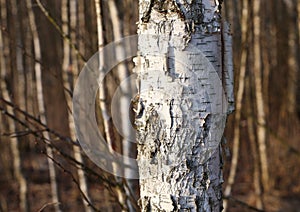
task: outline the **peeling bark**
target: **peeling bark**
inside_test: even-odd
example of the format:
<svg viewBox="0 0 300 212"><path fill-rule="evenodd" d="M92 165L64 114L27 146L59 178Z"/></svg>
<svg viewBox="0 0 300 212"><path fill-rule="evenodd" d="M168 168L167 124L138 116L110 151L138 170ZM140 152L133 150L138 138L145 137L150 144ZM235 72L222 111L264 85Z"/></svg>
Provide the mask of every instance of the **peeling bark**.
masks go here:
<svg viewBox="0 0 300 212"><path fill-rule="evenodd" d="M139 84L139 98L136 110L136 120L138 147L138 160L140 179L141 195L140 204L142 211L222 211L222 164L221 151L218 139L221 135L220 130L225 123L226 113L232 111L232 106L225 111L223 105L233 103L232 65L229 45L222 45L220 6L217 2L208 0L139 0L140 21L138 26L140 55L135 60ZM225 100L218 89L222 90L222 81L229 98ZM230 34L226 29L223 42L230 42ZM214 72L220 80L219 84L212 80L211 76ZM222 49L227 55L222 58ZM222 62L227 63L223 71Z"/></svg>

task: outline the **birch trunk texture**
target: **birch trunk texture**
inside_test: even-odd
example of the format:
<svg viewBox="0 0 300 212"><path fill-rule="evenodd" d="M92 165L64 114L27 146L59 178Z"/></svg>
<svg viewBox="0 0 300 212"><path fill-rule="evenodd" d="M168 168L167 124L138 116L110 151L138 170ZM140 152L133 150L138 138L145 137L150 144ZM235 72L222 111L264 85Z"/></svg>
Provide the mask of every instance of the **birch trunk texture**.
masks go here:
<svg viewBox="0 0 300 212"><path fill-rule="evenodd" d="M222 211L222 165L220 142L227 113L233 110L233 101L232 62L228 62L232 56L230 51L231 41L229 32L226 28L222 40L221 27L220 2L211 0L195 0L191 1L183 0L139 0L139 13L140 19L138 27L139 41L139 56L135 59L139 88L139 98L136 110L136 120L138 147L138 160L140 179L140 206L143 211ZM223 95L222 82L228 99Z"/></svg>

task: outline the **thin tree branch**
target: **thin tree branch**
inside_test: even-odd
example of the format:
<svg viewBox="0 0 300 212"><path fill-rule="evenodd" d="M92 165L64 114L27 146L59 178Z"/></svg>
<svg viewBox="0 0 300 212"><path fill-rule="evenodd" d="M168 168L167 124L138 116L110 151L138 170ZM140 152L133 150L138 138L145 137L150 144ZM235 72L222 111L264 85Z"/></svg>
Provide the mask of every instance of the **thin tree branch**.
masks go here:
<svg viewBox="0 0 300 212"><path fill-rule="evenodd" d="M84 57L79 51L75 44L72 41L68 35L66 35L58 24L41 2L40 0L36 0L38 6L46 17L50 22L57 30L59 33L63 38L64 39L68 41L71 47L75 52L80 59L86 62L87 61Z"/></svg>
<svg viewBox="0 0 300 212"><path fill-rule="evenodd" d="M74 176L72 172L63 167L63 165L50 156L45 152L41 152L44 154L54 162L57 166L58 167L60 168L71 177L73 181L76 185L81 194L84 199L88 204L88 207L90 207L95 211L101 211L95 207L97 206L94 206L91 202L89 197L87 196L86 195L84 191L83 192L79 183Z"/></svg>
<svg viewBox="0 0 300 212"><path fill-rule="evenodd" d="M126 184L118 182L115 182L115 180L111 178L108 178L99 174L92 169L86 166L78 161L68 154L63 151L59 148L54 145L53 146L53 141L52 139L48 139L39 134L38 132L32 131L32 133L35 137L40 139L42 141L48 146L56 150L56 153L58 153L62 156L70 161L71 161L75 164L70 163L75 167L78 168L78 166L85 171L85 173L92 175L100 179L100 181L104 183L102 184L112 193L110 194L114 194L114 192L110 189L112 188L119 189L123 189L125 186L128 190L128 186ZM5 115L6 115L14 120L27 129L30 129L30 126L20 119L12 114L11 114L4 108L0 106L0 111ZM119 201L116 195L115 198L117 202L122 208L124 207ZM130 199L134 199L134 198L133 194L130 194L129 197ZM63 136L58 136L61 137Z"/></svg>

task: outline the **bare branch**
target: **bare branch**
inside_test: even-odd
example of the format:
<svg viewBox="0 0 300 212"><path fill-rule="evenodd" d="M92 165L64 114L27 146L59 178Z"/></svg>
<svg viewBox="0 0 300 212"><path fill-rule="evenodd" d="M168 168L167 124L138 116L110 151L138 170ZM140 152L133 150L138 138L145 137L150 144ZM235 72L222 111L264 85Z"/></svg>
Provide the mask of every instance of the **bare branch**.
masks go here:
<svg viewBox="0 0 300 212"><path fill-rule="evenodd" d="M94 206L91 202L89 197L87 196L86 195L84 191L82 191L80 184L76 179L72 173L72 172L63 167L63 165L57 161L52 157L51 157L45 152L42 153L44 154L54 162L57 166L58 167L60 168L66 173L70 176L80 192L85 201L88 203L88 207L90 207L95 211L101 211L95 207L97 206Z"/></svg>
<svg viewBox="0 0 300 212"><path fill-rule="evenodd" d="M63 38L64 39L68 41L71 47L75 52L81 60L86 61L87 61L84 57L79 51L75 44L73 43L68 35L64 33L60 26L58 24L41 2L40 0L36 0L38 6L46 17L50 22L56 29Z"/></svg>

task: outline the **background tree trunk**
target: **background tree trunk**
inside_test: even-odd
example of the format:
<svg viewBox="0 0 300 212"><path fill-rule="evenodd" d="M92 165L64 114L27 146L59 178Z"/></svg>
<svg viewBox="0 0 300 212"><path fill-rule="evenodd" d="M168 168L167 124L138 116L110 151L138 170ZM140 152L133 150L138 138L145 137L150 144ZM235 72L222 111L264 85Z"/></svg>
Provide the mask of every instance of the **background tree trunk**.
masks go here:
<svg viewBox="0 0 300 212"><path fill-rule="evenodd" d="M79 73L78 68L78 64L77 55L75 51L70 51L70 45L68 41L64 39L63 47L64 47L63 63L62 68L63 82L65 90L65 97L67 102L68 110L69 114L68 115L69 128L70 132L70 137L72 141L76 141L75 126L71 110L72 106L72 95L68 92L73 92L74 82L76 82L77 77ZM76 1L72 0L70 2L67 0L62 0L62 24L63 22L62 30L65 35L69 35L69 29L68 25L69 21L68 12L68 1L70 5L70 20L71 42L77 44L77 24L78 20L77 15L77 5ZM91 201L88 192L88 187L83 169L78 165L77 170L80 188L82 193L82 199L86 212L91 212L92 210L90 206ZM73 145L73 153L76 160L82 164L84 163L81 153L81 149L78 145Z"/></svg>
<svg viewBox="0 0 300 212"><path fill-rule="evenodd" d="M35 58L37 60L34 67L35 69L36 85L37 97L38 109L40 117L41 123L47 126L46 114L44 98L42 82L42 69L41 64L37 61L41 61L41 52L39 36L36 25L35 20L35 15L32 8L32 4L31 0L26 0L26 3L28 12L30 27L33 39L33 43ZM55 166L53 160L54 160L54 156L52 148L50 146L46 146L46 151L48 163L50 180L51 190L52 199L54 206L56 212L60 212L58 187L57 185L56 174ZM50 135L48 131L43 131L43 136L48 144L50 141ZM41 1L37 1L38 4L41 4Z"/></svg>
<svg viewBox="0 0 300 212"><path fill-rule="evenodd" d="M111 117L107 106L107 94L106 90L105 85L102 81L99 86L99 104L104 125L105 137L108 144L109 151L113 154L114 151L113 146L115 144L112 135ZM94 0L95 4L97 21L98 46L99 70L100 73L99 76L100 79L104 78L103 74L104 66L105 56L103 51L101 51L104 44L102 19L101 2L100 0ZM116 190L116 194L120 203L122 207L122 211L124 211L128 210L128 204L124 195L119 187L117 187ZM114 162L111 164L115 173L117 173L117 171L116 170L121 168L119 165ZM121 179L120 179L116 177L115 178L117 182L121 183Z"/></svg>
<svg viewBox="0 0 300 212"><path fill-rule="evenodd" d="M242 104L244 93L245 83L245 79L247 63L247 52L248 48L246 48L247 39L248 39L247 33L248 25L248 1L246 0L243 5L241 23L242 21L242 46L243 46L240 59L240 68L238 82L238 87L236 101L235 121L233 143L232 157L230 171L227 184L224 193L225 197L231 196L232 187L235 181L236 171L237 171L240 146L240 125L242 110ZM228 206L228 202L227 198L224 202L224 212L226 212Z"/></svg>
<svg viewBox="0 0 300 212"><path fill-rule="evenodd" d="M260 18L260 8L261 0L253 0L253 21L254 33L253 37L254 53L253 57L254 63L254 72L255 80L254 78L255 86L256 103L257 111L257 133L259 152L260 159L261 165L261 170L263 187L265 192L268 192L269 188L269 179L268 164L266 146L266 121L264 108L265 108L263 97L262 82L261 76L262 71L261 58L260 32L261 21Z"/></svg>
<svg viewBox="0 0 300 212"><path fill-rule="evenodd" d="M16 133L18 128L16 127L17 123L12 119L8 119L8 127L10 135L10 146L12 155L13 163L13 170L15 179L18 183L19 187L19 200L20 210L24 212L29 211L28 196L28 188L27 181L23 173L22 168L22 161L19 144L20 138L19 140ZM10 102L12 101L7 84L5 80L7 73L7 66L5 58L5 52L9 52L9 49L5 50L4 41L1 30L0 35L0 88L2 95L4 99ZM2 21L6 20L6 5L4 1L1 1L0 4L1 13L1 17ZM23 71L24 71L20 53L18 56L19 60L19 64L16 65L19 67L18 71L22 72L17 75L23 77L24 75ZM7 112L15 115L13 108L7 106ZM24 109L25 106L24 101L19 102ZM24 81L23 81L18 88L22 88L24 85ZM23 101L24 99L22 96L21 98ZM16 16L16 10L14 14ZM20 43L20 40L16 41ZM23 78L19 78L20 81Z"/></svg>

